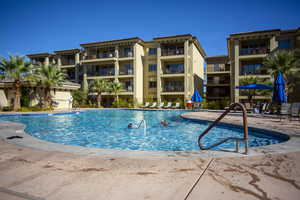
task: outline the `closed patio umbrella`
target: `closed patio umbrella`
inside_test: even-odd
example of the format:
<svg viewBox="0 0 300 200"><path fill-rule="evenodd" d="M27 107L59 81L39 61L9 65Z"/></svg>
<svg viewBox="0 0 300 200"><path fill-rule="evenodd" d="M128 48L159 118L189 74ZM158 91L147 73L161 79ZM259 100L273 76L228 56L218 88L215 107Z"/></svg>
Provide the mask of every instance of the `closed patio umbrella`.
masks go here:
<svg viewBox="0 0 300 200"><path fill-rule="evenodd" d="M287 101L287 97L285 89L285 81L281 72L278 72L275 79L274 84L273 96L272 98L273 102L282 103L288 102Z"/></svg>
<svg viewBox="0 0 300 200"><path fill-rule="evenodd" d="M198 91L198 90L195 89L194 92L193 97L192 95L191 101L200 103L200 102L204 101L203 100L201 96Z"/></svg>

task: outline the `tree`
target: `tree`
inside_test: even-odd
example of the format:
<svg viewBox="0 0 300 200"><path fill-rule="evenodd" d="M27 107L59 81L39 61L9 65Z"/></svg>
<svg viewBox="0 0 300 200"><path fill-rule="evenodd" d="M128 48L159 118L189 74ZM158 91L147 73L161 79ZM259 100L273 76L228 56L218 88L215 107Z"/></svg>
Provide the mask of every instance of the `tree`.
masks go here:
<svg viewBox="0 0 300 200"><path fill-rule="evenodd" d="M92 92L96 92L97 94L97 106L100 107L101 107L102 95L102 93L108 91L109 87L109 86L106 80L100 79L95 79L92 83L90 87L90 89Z"/></svg>
<svg viewBox="0 0 300 200"><path fill-rule="evenodd" d="M75 90L71 93L73 100L73 106L76 107L80 107L86 104L87 100L87 92L86 92L82 90Z"/></svg>
<svg viewBox="0 0 300 200"><path fill-rule="evenodd" d="M282 73L286 83L286 93L291 86L293 86L289 83L288 78L288 76L292 74L296 69L297 65L297 60L294 51L280 50L269 55L264 59L263 64L264 68L275 78L278 72Z"/></svg>
<svg viewBox="0 0 300 200"><path fill-rule="evenodd" d="M113 82L112 82L109 87L111 92L115 95L115 102L116 100L118 107L119 105L119 101L118 94L121 90L123 87L121 83L119 82L115 82L117 81Z"/></svg>
<svg viewBox="0 0 300 200"><path fill-rule="evenodd" d="M31 63L27 62L23 56L9 56L9 59L1 58L0 59L0 78L8 80L13 81L14 88L15 92L15 96L14 101L13 110L16 111L21 107L21 87L24 82L29 80L32 78L32 74L33 66Z"/></svg>
<svg viewBox="0 0 300 200"><path fill-rule="evenodd" d="M62 85L65 80L65 75L58 66L54 65L42 65L38 67L35 74L35 79L38 84L40 84L43 89L43 103L45 108L47 108L51 106L53 102L52 101L51 90L52 88L62 86Z"/></svg>

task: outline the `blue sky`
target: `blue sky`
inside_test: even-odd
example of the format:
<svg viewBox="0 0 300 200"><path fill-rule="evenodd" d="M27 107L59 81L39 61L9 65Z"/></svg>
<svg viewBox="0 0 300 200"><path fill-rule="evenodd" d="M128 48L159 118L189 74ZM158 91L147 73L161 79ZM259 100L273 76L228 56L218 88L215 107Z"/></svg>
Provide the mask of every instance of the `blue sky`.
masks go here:
<svg viewBox="0 0 300 200"><path fill-rule="evenodd" d="M80 43L125 38L138 36L144 40L150 40L154 37L190 33L198 38L208 56L227 54L226 38L232 33L278 28L287 29L300 27L300 0L253 0L249 1L243 0L228 0L224 1L218 0L190 0L172 1L166 0L154 1L108 0L104 1L96 0L0 0L1 9L0 16L0 56L45 52L51 52L55 50L74 48L78 48Z"/></svg>

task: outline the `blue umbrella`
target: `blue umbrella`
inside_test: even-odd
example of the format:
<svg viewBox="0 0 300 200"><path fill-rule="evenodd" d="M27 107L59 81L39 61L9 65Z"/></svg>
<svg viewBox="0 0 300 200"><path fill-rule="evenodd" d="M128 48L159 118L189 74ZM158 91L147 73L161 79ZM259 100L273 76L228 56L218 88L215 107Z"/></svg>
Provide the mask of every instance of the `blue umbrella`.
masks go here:
<svg viewBox="0 0 300 200"><path fill-rule="evenodd" d="M281 72L278 72L275 79L274 84L273 98L271 99L275 102L282 103L287 102L287 98L285 90L285 81Z"/></svg>
<svg viewBox="0 0 300 200"><path fill-rule="evenodd" d="M273 89L273 86L262 84L248 84L246 85L236 86L237 89L250 89L257 90L255 89L262 90L268 90Z"/></svg>
<svg viewBox="0 0 300 200"><path fill-rule="evenodd" d="M202 102L203 100L201 96L198 91L198 89L197 91L195 88L194 93L191 99L193 102Z"/></svg>
<svg viewBox="0 0 300 200"><path fill-rule="evenodd" d="M236 86L237 89L245 89L249 90L248 96L248 100L249 100L251 104L252 102L252 96L253 98L255 94L255 90L269 90L273 89L273 86L262 84L248 84L246 85ZM250 90L254 90L253 94L250 93Z"/></svg>

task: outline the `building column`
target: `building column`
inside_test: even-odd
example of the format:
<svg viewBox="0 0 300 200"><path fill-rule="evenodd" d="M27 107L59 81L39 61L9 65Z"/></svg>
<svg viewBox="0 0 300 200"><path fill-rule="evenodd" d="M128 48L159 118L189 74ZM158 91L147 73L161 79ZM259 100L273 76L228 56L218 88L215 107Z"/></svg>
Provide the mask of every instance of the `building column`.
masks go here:
<svg viewBox="0 0 300 200"><path fill-rule="evenodd" d="M189 63L188 56L189 50L188 52L189 48L189 40L186 40L184 43L184 101L188 99L189 99L189 79L188 75L189 73L188 74L189 67L188 69L189 65L188 65Z"/></svg>
<svg viewBox="0 0 300 200"><path fill-rule="evenodd" d="M83 65L83 80L82 85L83 91L88 92L88 85L87 76L87 72L86 65Z"/></svg>
<svg viewBox="0 0 300 200"><path fill-rule="evenodd" d="M75 54L75 80L77 84L79 81L79 73L80 61L80 57L79 52Z"/></svg>
<svg viewBox="0 0 300 200"><path fill-rule="evenodd" d="M233 98L234 102L239 102L239 90L235 88L237 87L235 86L239 86L239 70L240 66L239 55L239 42L240 41L236 40L234 42L234 84L232 90L234 91Z"/></svg>
<svg viewBox="0 0 300 200"><path fill-rule="evenodd" d="M161 62L161 47L160 45L157 49L157 101L160 102L161 102L161 90L162 92L161 76L162 69Z"/></svg>
<svg viewBox="0 0 300 200"><path fill-rule="evenodd" d="M45 57L44 63L45 65L49 65L49 57L47 57L49 56Z"/></svg>
<svg viewBox="0 0 300 200"><path fill-rule="evenodd" d="M116 59L114 64L115 66L115 81L118 82L119 68L119 58L118 60L119 56L119 48L117 45L115 48L115 57Z"/></svg>
<svg viewBox="0 0 300 200"><path fill-rule="evenodd" d="M61 63L61 56L59 55L57 59L57 64L60 68L62 64Z"/></svg>
<svg viewBox="0 0 300 200"><path fill-rule="evenodd" d="M270 40L270 51L272 51L278 47L278 41L276 41L276 37L274 35Z"/></svg>

